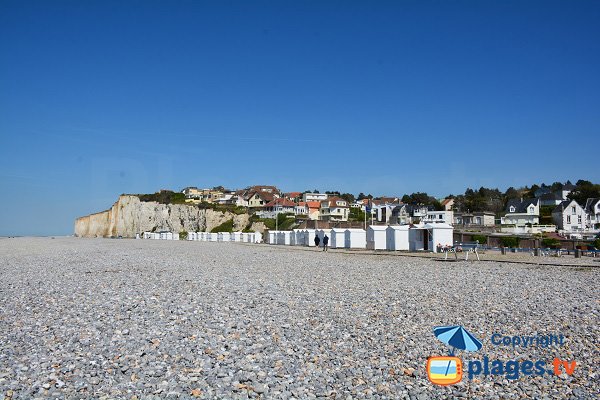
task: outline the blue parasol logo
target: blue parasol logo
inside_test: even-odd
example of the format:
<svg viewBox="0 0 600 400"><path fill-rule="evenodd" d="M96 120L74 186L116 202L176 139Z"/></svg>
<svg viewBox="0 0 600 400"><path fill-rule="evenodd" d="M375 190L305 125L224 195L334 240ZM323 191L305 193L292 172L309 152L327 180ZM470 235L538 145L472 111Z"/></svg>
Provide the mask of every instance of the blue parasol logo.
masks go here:
<svg viewBox="0 0 600 400"><path fill-rule="evenodd" d="M435 327L433 330L436 337L441 341L451 346L450 354L453 356L456 348L457 349L474 352L482 348L482 343L469 332L461 326L444 326L440 327Z"/></svg>
<svg viewBox="0 0 600 400"><path fill-rule="evenodd" d="M475 352L482 348L482 343L469 332L461 326L441 326L433 329L435 335L439 340L448 345L451 346L450 355L453 358L456 349ZM449 360L443 375L448 376L452 362L453 361ZM430 381L431 380L431 373L430 376Z"/></svg>

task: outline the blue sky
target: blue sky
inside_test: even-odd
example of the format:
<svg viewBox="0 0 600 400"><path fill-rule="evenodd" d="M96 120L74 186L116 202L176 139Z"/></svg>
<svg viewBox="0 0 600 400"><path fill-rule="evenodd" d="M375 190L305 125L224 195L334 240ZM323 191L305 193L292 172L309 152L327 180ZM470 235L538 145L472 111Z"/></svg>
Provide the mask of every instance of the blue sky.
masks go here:
<svg viewBox="0 0 600 400"><path fill-rule="evenodd" d="M0 235L27 234L55 235L72 233L74 217L107 209L121 193L154 192L162 188L223 185L232 189L253 184L274 184L287 191L317 189L392 195L424 191L436 196L461 193L468 187L506 187L579 178L600 182L598 144L600 121L600 3L596 1L422 1L358 2L351 1L215 2L185 1L1 1L0 10Z"/></svg>

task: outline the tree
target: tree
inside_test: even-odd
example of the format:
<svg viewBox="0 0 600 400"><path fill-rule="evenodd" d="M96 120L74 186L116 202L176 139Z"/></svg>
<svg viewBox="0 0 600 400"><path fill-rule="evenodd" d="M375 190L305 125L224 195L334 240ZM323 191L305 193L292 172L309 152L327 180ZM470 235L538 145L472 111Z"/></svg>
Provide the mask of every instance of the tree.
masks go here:
<svg viewBox="0 0 600 400"><path fill-rule="evenodd" d="M535 196L535 192L541 187L536 184L535 184L531 186L527 192L526 195L527 198L534 198Z"/></svg>
<svg viewBox="0 0 600 400"><path fill-rule="evenodd" d="M584 206L588 198L596 198L600 197L600 185L593 184L592 182L585 180L578 180L576 184L576 188L570 193L569 192L568 198L575 201L582 206Z"/></svg>
<svg viewBox="0 0 600 400"><path fill-rule="evenodd" d="M344 193L340 195L341 198L345 200L349 203L354 203L355 199L354 195L350 193Z"/></svg>

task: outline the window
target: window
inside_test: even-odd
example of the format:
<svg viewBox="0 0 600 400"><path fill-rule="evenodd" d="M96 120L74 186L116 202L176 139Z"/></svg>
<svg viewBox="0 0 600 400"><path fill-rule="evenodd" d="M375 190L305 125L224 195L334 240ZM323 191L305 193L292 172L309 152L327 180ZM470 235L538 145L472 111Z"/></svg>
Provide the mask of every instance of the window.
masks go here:
<svg viewBox="0 0 600 400"><path fill-rule="evenodd" d="M580 215L578 215L578 224L581 224L582 222L582 216Z"/></svg>
<svg viewBox="0 0 600 400"><path fill-rule="evenodd" d="M513 213L515 212L515 207L513 206L511 206L509 210L512 214Z"/></svg>
<svg viewBox="0 0 600 400"><path fill-rule="evenodd" d="M574 216L576 213L576 208L577 207L573 206L571 208L571 212Z"/></svg>
<svg viewBox="0 0 600 400"><path fill-rule="evenodd" d="M567 223L570 224L571 222L571 217L569 214L567 217Z"/></svg>
<svg viewBox="0 0 600 400"><path fill-rule="evenodd" d="M534 206L531 206L529 209L530 214L533 214L535 209Z"/></svg>

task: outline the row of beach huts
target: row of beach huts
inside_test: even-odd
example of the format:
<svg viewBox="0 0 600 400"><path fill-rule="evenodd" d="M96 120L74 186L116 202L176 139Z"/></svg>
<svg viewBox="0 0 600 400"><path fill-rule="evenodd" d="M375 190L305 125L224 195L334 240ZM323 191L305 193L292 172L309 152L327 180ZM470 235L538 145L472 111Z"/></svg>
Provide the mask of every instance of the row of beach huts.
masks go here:
<svg viewBox="0 0 600 400"><path fill-rule="evenodd" d="M315 237L319 236L321 245L326 234L329 238L329 247L334 248L381 250L402 251L424 251L439 252L441 248L452 246L453 242L453 226L443 223L431 223L433 224L379 226L375 225L369 226L367 230L338 228L328 229L296 229L288 231L267 231L264 238L264 242L273 245L304 246L315 247ZM263 243L263 238L260 233L228 232L211 233L199 232L190 232L186 239L190 241L226 242ZM160 232L156 233L144 232L143 239L179 240L178 235L170 232Z"/></svg>

